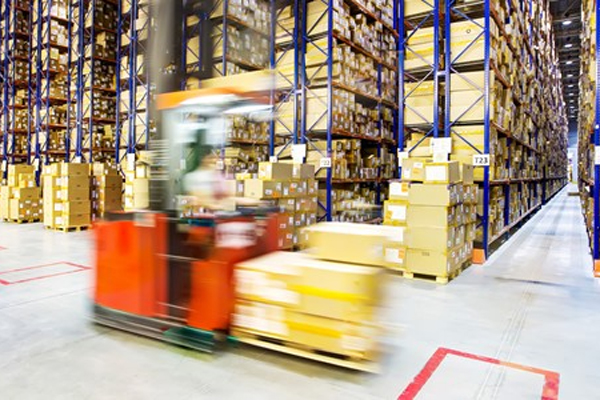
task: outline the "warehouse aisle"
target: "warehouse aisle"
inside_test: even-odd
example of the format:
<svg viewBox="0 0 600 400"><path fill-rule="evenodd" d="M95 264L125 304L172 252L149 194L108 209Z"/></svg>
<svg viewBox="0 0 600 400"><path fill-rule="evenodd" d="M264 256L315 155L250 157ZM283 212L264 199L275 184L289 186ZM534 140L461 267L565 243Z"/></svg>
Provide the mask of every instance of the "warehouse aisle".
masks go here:
<svg viewBox="0 0 600 400"><path fill-rule="evenodd" d="M388 307L385 311L387 334L383 374L376 376L360 374L250 348L241 348L209 356L91 325L89 295L92 280L91 233L63 234L45 230L39 225L11 225L0 223L0 360L0 391L3 399L314 399L396 399L419 374L402 398L433 399L540 399L546 379L546 394L550 400L560 374L560 399L583 399L600 398L595 387L600 375L600 353L596 341L600 334L600 281L593 280L582 216L577 197L568 197L565 189L482 267L472 267L447 286L393 277L389 285ZM423 374L419 373L436 352ZM503 366L494 360L513 362Z"/></svg>

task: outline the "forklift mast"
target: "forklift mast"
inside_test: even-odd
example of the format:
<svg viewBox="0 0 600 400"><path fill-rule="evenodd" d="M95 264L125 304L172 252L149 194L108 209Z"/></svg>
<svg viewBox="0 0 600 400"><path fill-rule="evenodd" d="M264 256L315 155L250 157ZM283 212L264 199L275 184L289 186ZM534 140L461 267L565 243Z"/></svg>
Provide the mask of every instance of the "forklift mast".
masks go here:
<svg viewBox="0 0 600 400"><path fill-rule="evenodd" d="M213 8L214 0L155 0L155 6L153 7L156 30L151 47L151 77L156 86L156 95L179 91L188 76L184 59L186 52L186 16L195 15L200 19L201 25L199 30L200 40L199 71L193 75L200 80L212 78L213 64L212 24L209 16ZM154 160L151 170L150 193L150 210L171 212L175 211L172 177L169 172L175 166L183 161L172 159L178 155L173 153L169 138L168 128L173 126L161 113L154 110L157 129L156 135L150 142L150 147L154 155Z"/></svg>

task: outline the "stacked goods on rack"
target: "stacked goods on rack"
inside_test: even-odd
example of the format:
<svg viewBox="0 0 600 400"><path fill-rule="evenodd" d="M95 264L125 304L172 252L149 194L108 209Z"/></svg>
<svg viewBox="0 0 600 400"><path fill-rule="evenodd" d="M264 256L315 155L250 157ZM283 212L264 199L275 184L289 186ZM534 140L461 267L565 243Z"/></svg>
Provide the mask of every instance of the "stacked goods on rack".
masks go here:
<svg viewBox="0 0 600 400"><path fill-rule="evenodd" d="M68 115L67 95L68 89L68 54L69 50L68 13L68 1L48 2L37 0L34 9L35 34L33 44L34 53L36 88L37 100L35 104L36 131L39 136L40 150L45 159L49 163L64 159L66 155L65 145Z"/></svg>
<svg viewBox="0 0 600 400"><path fill-rule="evenodd" d="M595 153L594 127L598 122L596 118L597 72L596 62L600 56L596 51L597 32L595 3L590 0L583 0L582 5L582 13L581 58L581 69L579 85L580 96L579 103L578 140L578 168L579 190L581 198L581 205L586 224L592 250L597 258L597 245L594 238L594 230L598 228L594 226L594 213L595 199L594 193L595 175Z"/></svg>
<svg viewBox="0 0 600 400"><path fill-rule="evenodd" d="M335 195L336 191L355 193L357 201L366 195L377 194L368 200L372 206L380 201L381 193L378 189L379 181L396 177L395 150L390 149L395 143L397 84L397 35L389 21L393 19L393 4L389 2L352 1L337 0L328 2L314 1L307 3L304 28L305 42L303 47L304 71L300 71L301 82L306 88L300 115L303 135L312 142L307 147L306 161L317 166L317 177L322 181L321 188L332 195L324 203L324 216L332 220L349 220L345 207L339 207L339 203L348 200L345 195ZM373 220L372 216L366 218L357 210L355 220ZM330 27L328 15L330 7L334 10L333 22ZM330 181L327 169L330 162L332 171ZM348 141L348 147L340 142ZM328 50L331 36L331 51ZM356 187L344 186L351 184Z"/></svg>
<svg viewBox="0 0 600 400"><path fill-rule="evenodd" d="M396 267L410 277L414 274L418 274L436 277L439 282L445 282L459 274L465 265L471 260L476 230L478 191L477 185L473 183L473 168L468 164L460 165L457 161L435 162L429 157L404 159L402 165L402 181L390 182L389 200L384 203L384 225L407 226L405 243L406 247L406 257L400 257Z"/></svg>
<svg viewBox="0 0 600 400"><path fill-rule="evenodd" d="M6 186L0 186L0 219L19 223L26 222L33 222L41 220L42 206L40 189L36 184L34 167L30 165L18 164L18 165L8 165L8 178Z"/></svg>
<svg viewBox="0 0 600 400"><path fill-rule="evenodd" d="M118 211L123 209L122 192L123 184L123 180L117 169L110 164L102 163L94 163L91 165L92 171L91 190L91 213L92 221L104 217L105 213L111 211Z"/></svg>
<svg viewBox="0 0 600 400"><path fill-rule="evenodd" d="M149 56L147 51L150 47L149 41L154 30L154 20L151 15L151 9L148 0L124 0L121 4L121 24L119 57L121 62L117 67L117 79L121 82L118 98L119 105L117 127L119 133L121 154L128 150L145 148L146 144L156 129L155 122L150 114L150 103L154 94L154 87L150 81L150 69L148 63Z"/></svg>
<svg viewBox="0 0 600 400"><path fill-rule="evenodd" d="M79 43L79 57L83 59L80 65L81 80L76 83L82 92L77 104L78 112L76 117L82 121L80 128L80 144L76 137L71 138L72 143L78 143L85 159L89 162L101 162L114 160L115 150L115 131L117 103L116 98L117 41L118 17L117 4L111 1L102 0L91 2L85 2L82 7L75 7L75 14L85 11L85 19L84 26L79 28L85 31L83 41ZM77 136L75 129L71 135Z"/></svg>
<svg viewBox="0 0 600 400"><path fill-rule="evenodd" d="M237 185L243 185L243 197L266 201L282 210L279 229L279 248L286 249L298 248L302 245L301 228L315 224L317 220L317 184L314 178L314 166L303 164L260 162L258 168L258 174L256 179L238 179ZM249 178L246 176L238 176L238 178Z"/></svg>
<svg viewBox="0 0 600 400"><path fill-rule="evenodd" d="M126 211L139 210L148 208L150 199L149 195L151 155L150 151L139 151L137 154L137 160L135 160L135 156L126 158L121 162L121 168L125 175L125 188L123 198L123 206Z"/></svg>
<svg viewBox="0 0 600 400"><path fill-rule="evenodd" d="M312 246L321 245L310 249L312 254L279 252L240 263L235 266L236 295L232 334L244 342L326 362L362 368L373 368L379 359L381 327L379 320L379 306L382 300L384 271L382 267L381 249L386 237L375 231L376 227L366 227L347 224L349 226L329 227L308 234ZM353 237L347 233L360 231L367 228L372 229L372 234L360 233ZM350 242L341 242L340 235L345 233ZM353 254L358 258L341 257ZM319 351L329 354L319 357ZM339 251L330 251L334 245Z"/></svg>
<svg viewBox="0 0 600 400"><path fill-rule="evenodd" d="M57 163L43 167L43 210L44 215L43 222L45 227L58 230L68 231L74 229L80 229L89 227L91 223L91 189L90 164L64 163Z"/></svg>
<svg viewBox="0 0 600 400"><path fill-rule="evenodd" d="M430 137L437 129L439 135L453 138L450 159L469 164L480 158L483 165L489 165L489 177L484 176L485 168L475 168L474 179L481 184L479 211L483 221L478 232L478 241L485 248L533 212L566 182L566 116L562 96L557 54L551 30L551 22L546 6L536 3L525 3L516 9L511 3L490 3L491 13L489 21L489 76L485 70L485 21L481 4L457 3L446 7L446 13L451 14L450 37L444 37L443 16L436 46L432 18L424 22L426 13L434 11L431 5L413 1L405 8L407 23L405 58L405 95L403 120L408 131L417 132L408 136L407 151L424 156L433 156ZM445 68L449 75L437 88L433 79L438 73L435 69L435 60L440 70ZM485 103L486 81L489 89L489 111Z"/></svg>
<svg viewBox="0 0 600 400"><path fill-rule="evenodd" d="M225 174L229 179L239 173L258 173L258 163L267 161L269 159L267 146L238 145L240 147L226 147L224 151L224 160Z"/></svg>
<svg viewBox="0 0 600 400"><path fill-rule="evenodd" d="M3 78L3 83L0 89L3 105L0 115L0 126L4 134L0 139L3 143L0 153L4 158L5 162L20 163L29 161L29 151L33 149L29 146L28 135L31 131L32 122L29 118L31 111L31 105L28 96L28 89L33 84L30 79L31 65L30 47L31 43L31 22L30 18L32 1L23 0L11 3L3 2L1 14L0 29L3 33L1 42L3 57L0 73ZM2 171L4 176L7 171L5 166ZM31 97L31 102L35 98Z"/></svg>

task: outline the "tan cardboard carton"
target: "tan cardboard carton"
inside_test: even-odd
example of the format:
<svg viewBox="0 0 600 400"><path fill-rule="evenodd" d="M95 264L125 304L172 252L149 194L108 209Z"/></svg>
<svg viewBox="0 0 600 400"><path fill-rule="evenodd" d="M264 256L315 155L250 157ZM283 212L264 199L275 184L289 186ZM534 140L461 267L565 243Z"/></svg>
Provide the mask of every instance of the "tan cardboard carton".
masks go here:
<svg viewBox="0 0 600 400"><path fill-rule="evenodd" d="M436 184L441 183L455 183L460 182L461 178L459 164L457 161L451 161L447 162L443 162L431 163L425 165L424 182Z"/></svg>
<svg viewBox="0 0 600 400"><path fill-rule="evenodd" d="M449 206L457 204L460 202L460 192L458 189L458 185L445 185L423 184L413 184L410 189L409 198L409 205Z"/></svg>
<svg viewBox="0 0 600 400"><path fill-rule="evenodd" d="M293 164L283 163L259 162L258 177L261 180L288 180L292 179L293 175Z"/></svg>

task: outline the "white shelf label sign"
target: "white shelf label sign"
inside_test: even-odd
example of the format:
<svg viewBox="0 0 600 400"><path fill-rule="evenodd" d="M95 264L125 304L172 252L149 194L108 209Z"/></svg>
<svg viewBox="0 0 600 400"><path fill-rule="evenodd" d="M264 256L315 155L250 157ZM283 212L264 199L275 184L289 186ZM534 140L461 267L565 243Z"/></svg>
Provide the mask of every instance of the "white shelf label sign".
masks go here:
<svg viewBox="0 0 600 400"><path fill-rule="evenodd" d="M273 163L277 163L278 161L278 157L276 156L270 156L269 158L269 162Z"/></svg>
<svg viewBox="0 0 600 400"><path fill-rule="evenodd" d="M131 171L135 169L135 164L136 158L135 153L127 153L127 167L129 171Z"/></svg>
<svg viewBox="0 0 600 400"><path fill-rule="evenodd" d="M452 138L432 138L431 143L432 149L434 153L443 153L450 154L452 151Z"/></svg>
<svg viewBox="0 0 600 400"><path fill-rule="evenodd" d="M297 144L292 146L292 157L294 160L299 159L303 159L306 155L306 144Z"/></svg>
<svg viewBox="0 0 600 400"><path fill-rule="evenodd" d="M475 154L477 155L473 155L473 159L472 162L474 167L482 167L489 166L490 164L490 158L489 154Z"/></svg>
<svg viewBox="0 0 600 400"><path fill-rule="evenodd" d="M405 151L399 151L398 154L398 158L400 161L404 159L408 159L409 157L409 152Z"/></svg>
<svg viewBox="0 0 600 400"><path fill-rule="evenodd" d="M596 165L600 165L600 146L595 146L594 157L594 164Z"/></svg>
<svg viewBox="0 0 600 400"><path fill-rule="evenodd" d="M3 160L1 165L1 169L2 171L6 171L7 167L7 161L5 160Z"/></svg>
<svg viewBox="0 0 600 400"><path fill-rule="evenodd" d="M332 164L332 161L330 157L325 157L320 159L320 168L331 168Z"/></svg>

